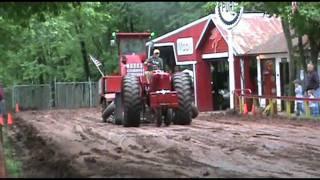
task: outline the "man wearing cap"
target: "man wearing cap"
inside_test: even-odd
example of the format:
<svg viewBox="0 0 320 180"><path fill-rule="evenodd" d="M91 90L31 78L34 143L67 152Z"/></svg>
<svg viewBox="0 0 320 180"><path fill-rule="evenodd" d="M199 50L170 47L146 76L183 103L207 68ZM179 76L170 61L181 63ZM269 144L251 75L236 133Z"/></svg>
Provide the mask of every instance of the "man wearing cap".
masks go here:
<svg viewBox="0 0 320 180"><path fill-rule="evenodd" d="M320 95L319 76L317 72L314 68L314 65L310 63L307 65L307 69L306 84L306 93L309 90L314 90L316 93L316 98L320 97Z"/></svg>
<svg viewBox="0 0 320 180"><path fill-rule="evenodd" d="M148 83L150 83L151 79L151 74L153 70L164 70L163 66L163 62L162 58L159 57L160 53L161 52L157 49L156 48L153 52L153 56L152 56L143 63L146 65L147 65L147 70L146 75Z"/></svg>

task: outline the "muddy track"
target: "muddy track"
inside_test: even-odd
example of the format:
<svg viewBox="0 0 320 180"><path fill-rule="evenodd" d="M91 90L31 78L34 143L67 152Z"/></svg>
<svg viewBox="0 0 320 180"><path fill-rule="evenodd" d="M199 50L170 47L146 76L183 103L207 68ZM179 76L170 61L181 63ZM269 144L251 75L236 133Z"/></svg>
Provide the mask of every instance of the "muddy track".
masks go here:
<svg viewBox="0 0 320 180"><path fill-rule="evenodd" d="M286 121L282 119L272 120L260 118L252 119L239 118L229 115L219 115L202 114L188 126L173 125L159 128L152 124L143 124L138 128L123 128L123 127L101 122L99 109L81 109L79 110L62 110L37 112L33 111L19 113L15 115L16 123L10 131L11 137L14 141L21 157L25 163L24 177L320 177L320 122L308 122Z"/></svg>

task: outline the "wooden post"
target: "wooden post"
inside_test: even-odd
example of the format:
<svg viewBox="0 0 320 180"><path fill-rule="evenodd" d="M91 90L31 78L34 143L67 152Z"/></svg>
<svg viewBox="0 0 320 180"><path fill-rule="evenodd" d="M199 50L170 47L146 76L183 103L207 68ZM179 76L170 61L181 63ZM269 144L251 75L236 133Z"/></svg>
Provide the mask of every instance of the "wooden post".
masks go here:
<svg viewBox="0 0 320 180"><path fill-rule="evenodd" d="M257 105L256 100L257 102L256 98L252 98L252 102L251 111L253 115L256 115L257 114L256 109Z"/></svg>
<svg viewBox="0 0 320 180"><path fill-rule="evenodd" d="M286 100L286 112L288 116L289 119L291 116L291 104L289 100Z"/></svg>
<svg viewBox="0 0 320 180"><path fill-rule="evenodd" d="M274 113L274 106L273 99L271 99L269 100L270 110L270 114L271 116L274 115L275 111Z"/></svg>
<svg viewBox="0 0 320 180"><path fill-rule="evenodd" d="M273 107L272 105L273 111L273 115L276 115L278 113L277 106L277 99L274 99L273 101L272 99L272 103Z"/></svg>
<svg viewBox="0 0 320 180"><path fill-rule="evenodd" d="M304 101L304 107L305 105L304 109L305 107L306 116L307 118L311 118L311 114L310 110L309 103L308 101Z"/></svg>
<svg viewBox="0 0 320 180"><path fill-rule="evenodd" d="M238 96L239 100L239 111L241 115L243 112L243 104L242 97L240 96Z"/></svg>

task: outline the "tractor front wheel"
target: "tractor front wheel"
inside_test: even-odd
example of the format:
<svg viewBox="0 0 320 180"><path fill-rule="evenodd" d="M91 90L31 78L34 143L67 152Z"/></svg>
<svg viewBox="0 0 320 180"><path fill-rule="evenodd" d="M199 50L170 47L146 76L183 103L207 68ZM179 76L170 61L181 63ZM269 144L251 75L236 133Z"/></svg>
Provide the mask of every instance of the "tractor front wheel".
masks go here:
<svg viewBox="0 0 320 180"><path fill-rule="evenodd" d="M161 109L157 109L156 111L155 109L155 113L156 123L157 127L160 127L162 124L162 113Z"/></svg>
<svg viewBox="0 0 320 180"><path fill-rule="evenodd" d="M139 127L140 125L140 113L142 109L141 87L140 85L139 78L135 76L132 76L128 75L130 76L125 76L123 79L122 89L123 95L123 100L124 114L123 123L122 123L124 127Z"/></svg>
<svg viewBox="0 0 320 180"><path fill-rule="evenodd" d="M173 120L173 110L171 109L167 109L164 121L165 126L169 126Z"/></svg>

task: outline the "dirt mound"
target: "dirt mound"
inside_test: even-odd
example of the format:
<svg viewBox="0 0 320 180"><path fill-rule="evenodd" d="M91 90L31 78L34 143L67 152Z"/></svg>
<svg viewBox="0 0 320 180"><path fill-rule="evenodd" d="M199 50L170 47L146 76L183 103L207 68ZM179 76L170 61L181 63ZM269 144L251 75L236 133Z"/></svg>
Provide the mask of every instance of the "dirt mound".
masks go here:
<svg viewBox="0 0 320 180"><path fill-rule="evenodd" d="M16 122L15 125L9 129L10 140L13 144L17 152L17 157L23 161L23 177L29 178L30 177L41 178L50 177L48 178L71 177L81 177L76 170L72 168L71 163L71 159L65 156L58 151L55 147L54 143L49 139L40 135L39 131L35 127L18 117L15 118Z"/></svg>

